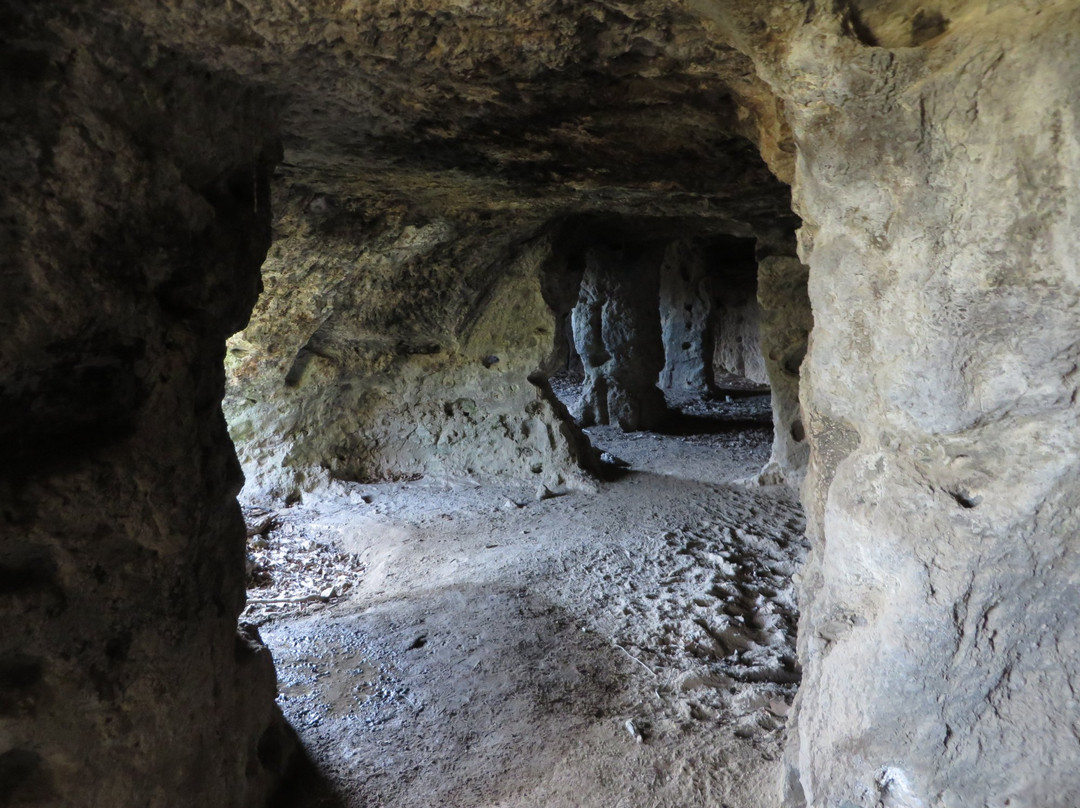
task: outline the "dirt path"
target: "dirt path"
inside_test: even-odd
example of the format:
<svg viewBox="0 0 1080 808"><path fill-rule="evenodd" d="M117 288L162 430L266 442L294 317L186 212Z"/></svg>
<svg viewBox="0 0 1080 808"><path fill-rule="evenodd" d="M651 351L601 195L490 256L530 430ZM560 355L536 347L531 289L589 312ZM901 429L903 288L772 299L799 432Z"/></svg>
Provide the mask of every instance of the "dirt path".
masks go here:
<svg viewBox="0 0 1080 808"><path fill-rule="evenodd" d="M784 718L798 679L794 661L795 608L789 581L802 553L802 515L791 491L738 484L768 458L768 429L760 426L762 400L728 406L728 427L736 419L751 428L733 432L714 420L712 434L678 437L591 429L595 443L631 463L632 472L592 494L578 492L539 501L533 492L420 482L358 487L351 501L282 510L277 531L303 537L324 556L345 559L356 573L349 597L327 606L282 606L290 615L264 619L261 630L278 663L282 707L338 796L304 803L403 808L526 806L715 806L765 808L775 805Z"/></svg>

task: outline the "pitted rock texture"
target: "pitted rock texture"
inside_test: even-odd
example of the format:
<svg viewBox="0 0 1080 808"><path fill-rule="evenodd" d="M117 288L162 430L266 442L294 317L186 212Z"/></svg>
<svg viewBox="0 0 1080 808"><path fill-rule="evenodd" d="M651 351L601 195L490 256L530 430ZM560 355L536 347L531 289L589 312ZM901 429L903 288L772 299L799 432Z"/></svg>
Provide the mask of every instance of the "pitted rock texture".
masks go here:
<svg viewBox="0 0 1080 808"><path fill-rule="evenodd" d="M659 271L665 252L664 245L645 243L618 247L596 246L587 251L578 302L572 315L575 346L585 369L585 380L575 416L585 426L616 424L626 431L649 428L660 422L666 413L665 397L656 384L664 362L659 309Z"/></svg>
<svg viewBox="0 0 1080 808"><path fill-rule="evenodd" d="M1076 542L1080 433L1076 431L1080 228L1079 63L1080 11L1073 2L1032 4L949 3L947 31L913 49L869 32L858 37L843 20L823 12L794 35L777 67L800 146L795 198L806 222L800 236L815 322L801 392L811 449L810 472L804 488L813 550L801 578L800 652L804 668L793 762L800 776L788 805L1069 806L1080 800L1076 734L1080 710L1074 691L1080 671Z"/></svg>
<svg viewBox="0 0 1080 808"><path fill-rule="evenodd" d="M269 242L268 175L277 156L272 109L260 95L102 23L84 24L76 13L57 21L40 8L0 27L6 77L0 88L0 167L5 177L0 236L3 240L0 366L0 620L0 803L67 808L118 806L261 806L287 761L291 740L274 703L275 679L271 657L254 632L236 630L244 598L243 524L235 498L241 480L220 410L224 337L243 324L257 293L260 264Z"/></svg>
<svg viewBox="0 0 1080 808"><path fill-rule="evenodd" d="M552 254L551 239L498 221L427 219L408 212L368 211L338 200L311 194L281 202L277 241L264 268L265 289L248 328L230 341L227 413L248 481L244 497L294 501L338 481L367 482L432 474L449 478L505 474L551 486L580 485L581 466L592 463L587 443L546 388L543 373L555 343L556 318L542 295Z"/></svg>
<svg viewBox="0 0 1080 808"><path fill-rule="evenodd" d="M809 450L799 397L800 369L807 350L808 339L813 327L813 317L807 291L808 271L798 257L781 255L764 256L758 266L757 301L760 311L759 338L771 391L774 432L773 450L769 461L758 478L765 483L785 482L798 487L804 478L809 460Z"/></svg>

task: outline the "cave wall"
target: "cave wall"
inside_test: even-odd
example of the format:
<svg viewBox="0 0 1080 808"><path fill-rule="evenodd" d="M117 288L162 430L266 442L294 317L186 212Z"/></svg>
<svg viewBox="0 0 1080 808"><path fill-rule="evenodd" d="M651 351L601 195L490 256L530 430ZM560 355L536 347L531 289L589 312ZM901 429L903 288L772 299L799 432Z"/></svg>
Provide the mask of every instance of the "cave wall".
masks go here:
<svg viewBox="0 0 1080 808"><path fill-rule="evenodd" d="M813 549L799 580L800 650L805 675L798 700L787 804L821 806L1072 806L1080 801L1077 761L1080 705L1074 694L1080 669L1080 559L1076 542L1080 435L1077 426L1080 287L1080 131L1080 11L1073 2L1003 4L951 3L927 38L916 13L859 19L824 11L797 25L773 65L799 145L794 201L806 221L799 238L815 317L801 393L812 458L803 491Z"/></svg>
<svg viewBox="0 0 1080 808"><path fill-rule="evenodd" d="M243 324L258 291L260 263L269 241L268 174L278 154L272 105L236 82L213 76L71 7L62 18L41 7L0 14L0 50L5 78L0 84L0 165L5 179L0 234L3 239L0 364L0 633L0 800L4 805L66 807L262 806L290 745L274 701L276 685L271 658L252 630L236 633L244 595L244 526L234 498L241 481L220 408L225 337Z"/></svg>
<svg viewBox="0 0 1080 808"><path fill-rule="evenodd" d="M729 374L742 377L759 384L768 384L768 379L760 336L761 311L759 306L754 275L713 278L714 298L714 351L712 359L715 376Z"/></svg>
<svg viewBox="0 0 1080 808"><path fill-rule="evenodd" d="M357 201L283 188L276 225L277 240L263 269L266 287L248 327L230 341L228 394L225 407L246 477L245 498L293 501L333 489L337 482L392 480L428 475L471 479L494 474L553 486L581 484L581 466L592 462L584 440L543 380L557 342L558 317L543 297L553 255L552 239L518 220L441 217L418 213L408 205L370 210Z"/></svg>

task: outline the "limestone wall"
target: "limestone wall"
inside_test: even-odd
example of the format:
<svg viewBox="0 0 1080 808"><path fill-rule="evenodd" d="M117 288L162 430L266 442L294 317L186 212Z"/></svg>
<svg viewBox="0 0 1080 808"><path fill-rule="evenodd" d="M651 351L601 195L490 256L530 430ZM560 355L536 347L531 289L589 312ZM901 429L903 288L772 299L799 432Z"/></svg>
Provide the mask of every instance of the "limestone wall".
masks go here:
<svg viewBox="0 0 1080 808"><path fill-rule="evenodd" d="M277 242L264 268L265 289L248 328L230 341L227 414L247 480L244 497L292 501L343 481L368 481L426 476L476 479L494 474L554 486L580 483L580 463L592 462L583 438L541 379L556 341L557 317L544 300L544 281L553 246L546 236L524 242L520 223L482 224L437 218L408 221L353 207L354 203L312 193L282 200Z"/></svg>
<svg viewBox="0 0 1080 808"><path fill-rule="evenodd" d="M286 762L290 741L274 704L275 678L270 656L253 631L237 634L237 617L244 601L244 525L234 496L242 483L220 409L225 337L243 324L258 292L260 264L269 242L268 174L278 156L272 107L264 98L225 78L215 77L100 21L85 27L76 12L58 19L42 4L0 27L5 79L0 84L0 165L5 181L0 229L3 288L0 303L0 621L0 803L69 808L261 806Z"/></svg>
<svg viewBox="0 0 1080 808"><path fill-rule="evenodd" d="M1080 706L1074 691L1080 668L1077 527L1080 438L1077 423L1080 287L1080 130L1080 12L1075 3L953 3L927 39L914 16L895 15L881 32L823 12L796 29L777 72L800 146L795 191L815 322L801 392L812 455L804 492L814 550L800 578L800 653L803 665L789 806L1072 806L1080 801L1076 762Z"/></svg>

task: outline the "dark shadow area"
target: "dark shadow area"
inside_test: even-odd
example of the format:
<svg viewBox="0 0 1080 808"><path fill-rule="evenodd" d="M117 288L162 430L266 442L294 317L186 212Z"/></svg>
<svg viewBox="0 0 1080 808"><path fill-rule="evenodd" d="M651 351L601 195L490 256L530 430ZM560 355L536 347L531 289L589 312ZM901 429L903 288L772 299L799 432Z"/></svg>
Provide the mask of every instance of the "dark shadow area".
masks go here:
<svg viewBox="0 0 1080 808"><path fill-rule="evenodd" d="M770 392L767 387L757 386L748 387L744 386L730 386L722 384L718 384L706 394L706 398L713 400L752 398L757 396L768 395Z"/></svg>
<svg viewBox="0 0 1080 808"><path fill-rule="evenodd" d="M302 752L271 808L335 808L413 804L423 795L434 805L508 804L539 785L558 761L572 757L577 734L604 717L620 715L634 699L628 692L630 662L598 634L580 629L580 619L547 599L520 589L463 584L388 598L360 612L325 615L278 623L265 631L278 659L282 710L325 769ZM533 741L535 726L556 725L561 742L538 749ZM491 772L505 772L505 776L492 781Z"/></svg>
<svg viewBox="0 0 1080 808"><path fill-rule="evenodd" d="M282 780L282 784L267 804L267 808L346 808L348 803L297 740L297 747L293 754L288 770Z"/></svg>

